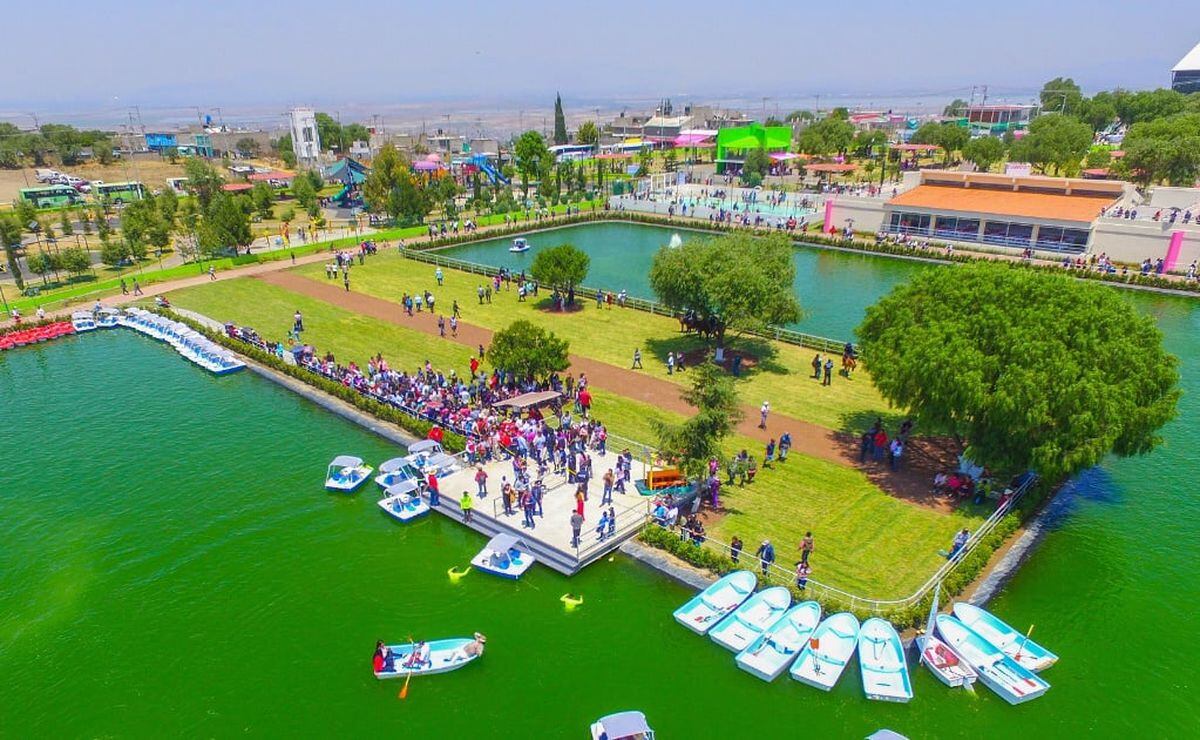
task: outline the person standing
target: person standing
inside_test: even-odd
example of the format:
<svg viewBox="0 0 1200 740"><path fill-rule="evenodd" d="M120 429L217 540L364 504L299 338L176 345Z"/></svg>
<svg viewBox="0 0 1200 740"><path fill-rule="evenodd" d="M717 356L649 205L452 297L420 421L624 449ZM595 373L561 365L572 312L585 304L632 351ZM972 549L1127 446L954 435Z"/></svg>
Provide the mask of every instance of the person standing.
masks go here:
<svg viewBox="0 0 1200 740"><path fill-rule="evenodd" d="M120 288L123 295L128 295L129 291L125 282L124 278L120 278Z"/></svg>
<svg viewBox="0 0 1200 740"><path fill-rule="evenodd" d="M824 374L823 385L827 386L831 385L834 364L831 358L826 358L824 365Z"/></svg>
<svg viewBox="0 0 1200 740"><path fill-rule="evenodd" d="M443 285L444 279L444 275L442 270L440 266L435 269L435 277L436 281L439 286Z"/></svg>
<svg viewBox="0 0 1200 740"><path fill-rule="evenodd" d="M603 476L603 493L601 501L601 505L612 503L612 499L614 484L614 476L613 471L610 467Z"/></svg>
<svg viewBox="0 0 1200 740"><path fill-rule="evenodd" d="M575 486L575 513L583 517L583 505L586 500L587 502L587 489L583 486Z"/></svg>
<svg viewBox="0 0 1200 740"><path fill-rule="evenodd" d="M469 494L467 491L463 491L460 501L460 508L464 523L469 523L472 519L473 503Z"/></svg>
<svg viewBox="0 0 1200 740"><path fill-rule="evenodd" d="M739 562L740 555L744 546L742 541L739 536L735 535L730 544L731 559L734 564Z"/></svg>
<svg viewBox="0 0 1200 740"><path fill-rule="evenodd" d="M640 348L635 348L633 355L633 363L631 369L642 369L642 358Z"/></svg>
<svg viewBox="0 0 1200 740"><path fill-rule="evenodd" d="M431 508L437 508L440 503L440 494L439 483L435 473L431 472L428 476L427 483Z"/></svg>
<svg viewBox="0 0 1200 740"><path fill-rule="evenodd" d="M769 401L764 400L760 408L760 423L757 428L766 429L768 416L770 410Z"/></svg>
<svg viewBox="0 0 1200 740"><path fill-rule="evenodd" d="M666 363L668 375L673 375L675 366L675 356L672 350L671 352L668 352Z"/></svg>
<svg viewBox="0 0 1200 740"><path fill-rule="evenodd" d="M304 331L303 319L301 311L297 309L294 315L294 322L293 331L297 333Z"/></svg>
<svg viewBox="0 0 1200 740"><path fill-rule="evenodd" d="M143 295L143 292L138 281L135 277L132 281L133 287L133 295L136 296Z"/></svg>
<svg viewBox="0 0 1200 740"><path fill-rule="evenodd" d="M349 272L344 270L343 275L344 290L349 293L350 287Z"/></svg>
<svg viewBox="0 0 1200 740"><path fill-rule="evenodd" d="M438 331L441 338L445 338L446 321L444 316L439 316L437 322Z"/></svg>
<svg viewBox="0 0 1200 740"><path fill-rule="evenodd" d="M769 540L764 540L754 554L759 558L760 562L761 571L764 576L768 575L769 567L775 562L775 551L773 546Z"/></svg>
<svg viewBox="0 0 1200 740"><path fill-rule="evenodd" d="M948 559L953 559L966 545L970 538L970 532L968 528L963 528L955 537L952 544L952 547L947 556Z"/></svg>
<svg viewBox="0 0 1200 740"><path fill-rule="evenodd" d="M810 365L813 367L813 379L820 379L821 375L822 362L820 354L816 353Z"/></svg>
<svg viewBox="0 0 1200 740"><path fill-rule="evenodd" d="M811 573L811 568L805 561L801 561L796 564L795 582L798 589L802 591L806 589L809 576Z"/></svg>
<svg viewBox="0 0 1200 740"><path fill-rule="evenodd" d="M805 535L799 547L801 551L801 562L806 563L808 562L810 556L814 549L814 538L811 531L806 531Z"/></svg>
<svg viewBox="0 0 1200 740"><path fill-rule="evenodd" d="M215 275L215 266L210 265L208 272L209 277L211 282L217 279Z"/></svg>
<svg viewBox="0 0 1200 740"><path fill-rule="evenodd" d="M570 522L572 529L572 539L571 546L576 548L579 546L581 529L584 522L583 516L577 511L570 517Z"/></svg>
<svg viewBox="0 0 1200 740"><path fill-rule="evenodd" d="M457 316L453 315L450 319L450 324L452 337L457 338L458 326L458 320Z"/></svg>
<svg viewBox="0 0 1200 740"><path fill-rule="evenodd" d="M889 450L889 462L892 472L898 471L904 446L900 438L898 437L892 439Z"/></svg>
<svg viewBox="0 0 1200 740"><path fill-rule="evenodd" d="M611 537L615 536L616 524L616 517L615 508L610 506L608 510L608 521L607 536L611 538Z"/></svg>
<svg viewBox="0 0 1200 740"><path fill-rule="evenodd" d="M790 433L785 431L780 437L778 445L778 459L780 463L785 462L792 443L792 439Z"/></svg>
<svg viewBox="0 0 1200 740"><path fill-rule="evenodd" d="M535 525L533 517L535 512L532 495L528 490L524 490L521 495L520 504L523 512L524 518L523 526L533 529Z"/></svg>

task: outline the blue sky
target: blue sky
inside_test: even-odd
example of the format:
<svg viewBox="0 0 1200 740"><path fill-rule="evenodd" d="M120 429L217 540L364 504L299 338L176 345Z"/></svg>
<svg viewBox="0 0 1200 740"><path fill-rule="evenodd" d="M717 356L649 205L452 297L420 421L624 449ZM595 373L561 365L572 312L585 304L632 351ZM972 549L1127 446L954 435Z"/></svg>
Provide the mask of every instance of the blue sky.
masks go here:
<svg viewBox="0 0 1200 740"><path fill-rule="evenodd" d="M59 3L13 2L4 11L8 30L0 55L6 74L0 89L0 106L66 109L73 105L223 105L424 101L439 98L542 98L556 90L576 100L635 95L688 97L777 95L792 98L816 94L949 93L985 82L1000 97L1007 91L1026 91L1061 73L1092 89L1115 86L1148 87L1167 84L1169 68L1200 39L1200 15L1192 3L1146 0L1135 5L1103 0L1045 0L885 2L737 2L733 0L560 2L378 2L211 0L204 2L67 0Z"/></svg>

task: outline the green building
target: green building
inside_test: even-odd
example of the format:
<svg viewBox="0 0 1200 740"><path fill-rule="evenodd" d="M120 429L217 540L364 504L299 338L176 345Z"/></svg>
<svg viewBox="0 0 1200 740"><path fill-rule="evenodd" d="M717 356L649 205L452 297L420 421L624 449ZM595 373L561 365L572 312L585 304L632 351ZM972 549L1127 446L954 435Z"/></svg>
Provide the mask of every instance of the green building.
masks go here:
<svg viewBox="0 0 1200 740"><path fill-rule="evenodd" d="M720 129L717 136L715 159L718 173L724 173L728 164L739 165L744 161L746 153L753 149L765 149L768 153L785 152L790 148L792 140L792 129L787 126L766 126L756 123L752 123L746 126Z"/></svg>

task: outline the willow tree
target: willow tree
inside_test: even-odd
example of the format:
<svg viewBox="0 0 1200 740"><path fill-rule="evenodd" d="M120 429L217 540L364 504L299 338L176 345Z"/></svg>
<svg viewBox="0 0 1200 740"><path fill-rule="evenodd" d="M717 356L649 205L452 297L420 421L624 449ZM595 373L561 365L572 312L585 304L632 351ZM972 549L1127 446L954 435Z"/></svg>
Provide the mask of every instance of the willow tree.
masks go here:
<svg viewBox="0 0 1200 740"><path fill-rule="evenodd" d="M911 412L924 428L949 433L972 460L1004 472L1031 469L1055 482L1098 463L1109 453L1124 456L1146 453L1162 442L1157 430L1174 416L1179 395L1177 359L1163 350L1161 334L1150 317L1142 314L1112 288L1078 282L1065 275L1046 274L1012 266L979 264L966 267L932 269L899 286L869 309L857 333L876 386L889 402Z"/></svg>
<svg viewBox="0 0 1200 740"><path fill-rule="evenodd" d="M660 301L673 310L691 316L692 324L714 339L716 347L716 361L723 362L728 332L764 331L773 325L787 324L800 319L800 306L793 290L795 273L792 242L785 236L778 234L762 237L734 233L711 239L690 241L676 247L664 245L655 255L650 274L651 286Z"/></svg>

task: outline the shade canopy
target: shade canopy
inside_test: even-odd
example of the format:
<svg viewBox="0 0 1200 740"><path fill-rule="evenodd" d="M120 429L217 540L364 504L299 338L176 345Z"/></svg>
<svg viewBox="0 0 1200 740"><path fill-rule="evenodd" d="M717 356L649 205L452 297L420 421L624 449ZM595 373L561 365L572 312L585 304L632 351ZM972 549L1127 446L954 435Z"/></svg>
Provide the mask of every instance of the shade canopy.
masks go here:
<svg viewBox="0 0 1200 740"><path fill-rule="evenodd" d="M398 457L387 460L379 466L379 471L382 473L390 473L395 472L411 465L408 460L402 457Z"/></svg>
<svg viewBox="0 0 1200 740"><path fill-rule="evenodd" d="M363 460L358 457L347 455L339 455L333 459L333 460L330 464L331 467L357 467L363 465Z"/></svg>
<svg viewBox="0 0 1200 740"><path fill-rule="evenodd" d="M518 538L510 534L499 534L490 539L484 549L497 553L505 553L519 543Z"/></svg>
<svg viewBox="0 0 1200 740"><path fill-rule="evenodd" d="M931 152L940 149L939 146L932 144L921 144L906 143L902 144L896 144L891 147L893 150L905 152Z"/></svg>
<svg viewBox="0 0 1200 740"><path fill-rule="evenodd" d="M442 449L439 443L434 440L423 440L408 446L408 451L410 455L421 454L429 452L441 452Z"/></svg>
<svg viewBox="0 0 1200 740"><path fill-rule="evenodd" d="M650 728L643 713L638 711L627 711L603 717L599 721L608 740L616 740L650 732Z"/></svg>
<svg viewBox="0 0 1200 740"><path fill-rule="evenodd" d="M714 137L710 134L688 133L681 133L672 140L673 144L678 147L682 147L695 146L707 142Z"/></svg>
<svg viewBox="0 0 1200 740"><path fill-rule="evenodd" d="M442 164L437 161L424 160L416 162L413 166L414 169L418 171L435 171L442 168Z"/></svg>
<svg viewBox="0 0 1200 740"><path fill-rule="evenodd" d="M769 155L770 159L774 161L787 161L799 158L805 158L805 155L791 152L777 152Z"/></svg>
<svg viewBox="0 0 1200 740"><path fill-rule="evenodd" d="M805 165L806 171L820 173L843 173L853 171L857 169L857 165L851 164L825 163Z"/></svg>
<svg viewBox="0 0 1200 740"><path fill-rule="evenodd" d="M524 409L533 407L556 400L561 397L561 393L554 391L540 391L522 394L493 404L494 407L503 407L519 409Z"/></svg>

